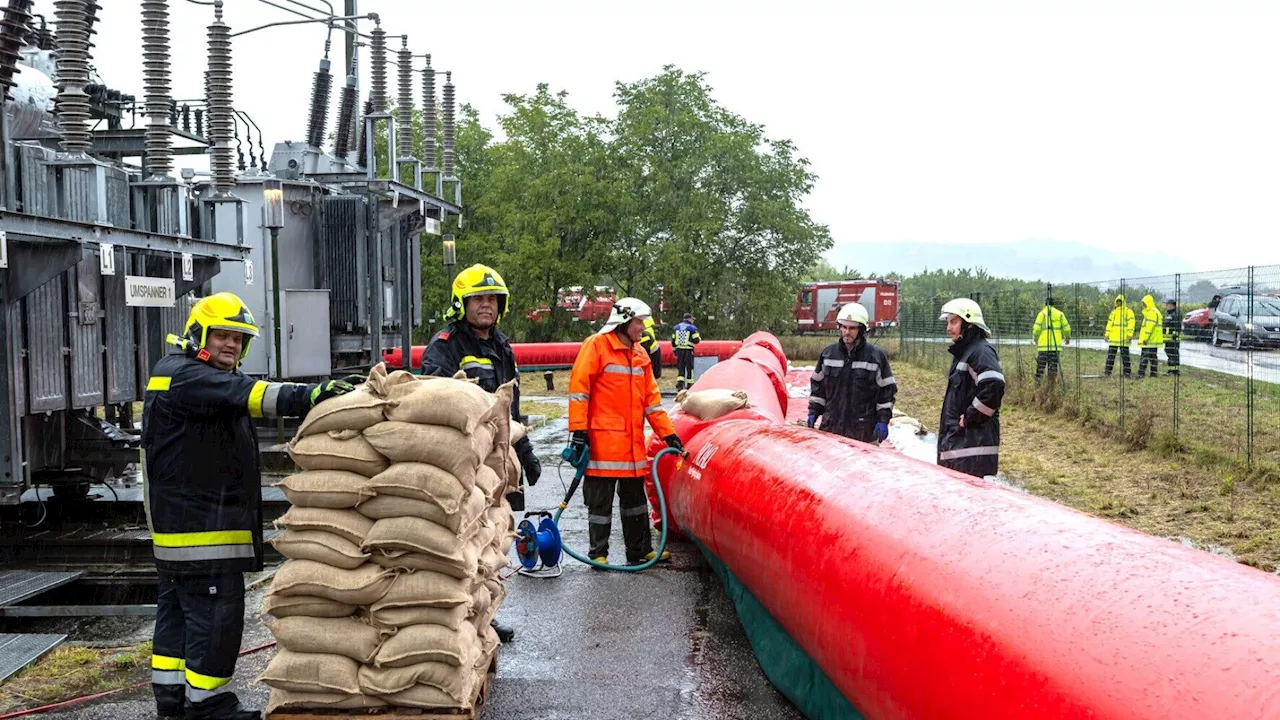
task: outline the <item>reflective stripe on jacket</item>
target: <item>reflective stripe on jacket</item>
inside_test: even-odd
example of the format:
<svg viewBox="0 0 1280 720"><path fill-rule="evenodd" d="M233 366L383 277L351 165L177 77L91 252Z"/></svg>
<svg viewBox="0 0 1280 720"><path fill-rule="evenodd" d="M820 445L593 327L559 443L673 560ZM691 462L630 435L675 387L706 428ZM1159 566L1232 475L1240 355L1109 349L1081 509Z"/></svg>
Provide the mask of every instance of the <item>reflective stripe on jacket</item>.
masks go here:
<svg viewBox="0 0 1280 720"><path fill-rule="evenodd" d="M949 348L953 358L940 418L937 449L939 465L979 477L997 473L1000 440L999 413L1005 388L1005 380L996 350L984 337L963 338ZM960 426L960 417L964 417L964 427Z"/></svg>
<svg viewBox="0 0 1280 720"><path fill-rule="evenodd" d="M1120 304L1113 309L1108 318L1106 326L1106 338L1110 346L1128 346L1136 328L1134 312L1125 303L1124 295L1118 295L1115 300Z"/></svg>
<svg viewBox="0 0 1280 720"><path fill-rule="evenodd" d="M262 532L261 487L258 440L250 418L304 415L309 408L308 385L255 380L236 372L222 371L181 352L163 357L152 370L144 401L142 429L147 506L157 569L188 575L206 575L262 569Z"/></svg>
<svg viewBox="0 0 1280 720"><path fill-rule="evenodd" d="M890 423L897 387L888 360L883 351L860 336L851 350L841 341L837 341L823 350L811 378L809 406L809 414L822 417L821 430L866 442L872 442L876 423Z"/></svg>
<svg viewBox="0 0 1280 720"><path fill-rule="evenodd" d="M569 388L569 431L587 430L591 460L586 471L589 476L630 478L648 475L649 464L645 449L644 424L646 419L656 434L663 437L674 434L675 430L661 404L661 397L656 381L651 374L649 358L640 346L627 347L614 331L591 336L583 343L573 366Z"/></svg>
<svg viewBox="0 0 1280 720"><path fill-rule="evenodd" d="M1157 348L1163 345L1164 341L1163 326L1164 316L1156 306L1153 296L1147 294L1143 299L1142 316L1143 320L1139 335L1139 347L1144 348Z"/></svg>
<svg viewBox="0 0 1280 720"><path fill-rule="evenodd" d="M1040 312L1035 321L1032 332L1039 351L1060 351L1065 341L1070 340L1071 328L1065 313L1054 307L1046 305Z"/></svg>
<svg viewBox="0 0 1280 720"><path fill-rule="evenodd" d="M701 342L700 334L696 326L691 323L682 321L674 326L672 336L673 348L679 350L693 350L695 345Z"/></svg>
<svg viewBox="0 0 1280 720"><path fill-rule="evenodd" d="M470 378L475 379L480 387L490 393L496 392L500 385L515 380L511 410L513 419L521 420L519 374L513 350L508 339L496 326L491 328L489 338L485 339L479 337L465 320L459 320L452 323L434 336L423 353L421 371L423 375L453 377L460 369Z"/></svg>

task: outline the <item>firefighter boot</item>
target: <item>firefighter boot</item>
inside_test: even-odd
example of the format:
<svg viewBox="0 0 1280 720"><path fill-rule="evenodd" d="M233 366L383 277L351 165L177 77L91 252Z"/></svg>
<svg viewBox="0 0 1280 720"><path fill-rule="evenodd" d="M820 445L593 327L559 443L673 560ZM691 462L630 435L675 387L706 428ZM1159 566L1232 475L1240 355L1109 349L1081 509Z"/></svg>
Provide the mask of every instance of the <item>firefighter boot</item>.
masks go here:
<svg viewBox="0 0 1280 720"><path fill-rule="evenodd" d="M499 624L496 620L491 621L491 625L495 631L501 643L508 644L514 640L515 630L511 627Z"/></svg>

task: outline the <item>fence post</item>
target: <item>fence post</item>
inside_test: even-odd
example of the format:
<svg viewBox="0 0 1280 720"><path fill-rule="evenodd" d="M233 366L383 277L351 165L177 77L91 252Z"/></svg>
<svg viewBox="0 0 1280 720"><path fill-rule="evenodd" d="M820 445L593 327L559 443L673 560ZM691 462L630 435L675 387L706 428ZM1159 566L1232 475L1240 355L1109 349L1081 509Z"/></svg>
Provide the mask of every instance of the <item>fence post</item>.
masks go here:
<svg viewBox="0 0 1280 720"><path fill-rule="evenodd" d="M1254 403L1254 373L1253 350L1245 346L1242 329L1237 326L1237 338L1242 349L1246 350L1246 467L1250 472L1253 468ZM1248 266L1248 289L1246 319L1247 327L1252 327L1254 322L1255 270L1254 266Z"/></svg>
<svg viewBox="0 0 1280 720"><path fill-rule="evenodd" d="M1120 358L1119 389L1119 429L1123 433L1125 426L1125 414L1126 408L1125 383L1130 365L1124 361L1129 355L1131 344L1132 328L1128 328L1128 333L1125 332L1125 324L1123 320L1126 313L1122 310L1120 314L1119 328L1121 333L1121 348L1124 352ZM1127 283L1121 278L1119 294L1125 298L1125 310L1128 306Z"/></svg>
<svg viewBox="0 0 1280 720"><path fill-rule="evenodd" d="M1080 300L1080 283L1074 283L1075 308L1076 320L1079 330L1077 334L1077 339L1075 351L1075 383L1077 402L1077 411L1083 410L1082 405L1082 392L1081 351L1084 328Z"/></svg>
<svg viewBox="0 0 1280 720"><path fill-rule="evenodd" d="M1179 365L1173 377L1173 416L1172 429L1175 445L1178 441L1180 428L1180 389L1181 365ZM1174 295L1176 314L1181 312L1182 301L1181 294L1181 274L1174 274ZM1178 326L1173 332L1177 333L1177 340L1176 345L1180 350L1181 342L1181 318L1174 318L1178 322ZM1166 371L1168 371L1168 352L1166 348Z"/></svg>

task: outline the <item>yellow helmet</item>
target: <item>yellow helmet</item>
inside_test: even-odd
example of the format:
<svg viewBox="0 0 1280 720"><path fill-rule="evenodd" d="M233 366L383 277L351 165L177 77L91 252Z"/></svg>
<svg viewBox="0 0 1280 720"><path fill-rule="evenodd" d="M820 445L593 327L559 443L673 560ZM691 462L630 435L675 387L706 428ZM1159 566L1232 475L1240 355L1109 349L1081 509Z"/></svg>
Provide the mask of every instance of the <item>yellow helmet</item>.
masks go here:
<svg viewBox="0 0 1280 720"><path fill-rule="evenodd" d="M453 282L451 295L452 302L446 317L447 321L464 317L465 313L464 301L467 297L492 294L500 296L497 318L499 322L509 306L509 293L501 276L490 267L480 264L476 264L458 273Z"/></svg>
<svg viewBox="0 0 1280 720"><path fill-rule="evenodd" d="M199 300L191 309L185 327L181 345L189 350L198 351L205 347L209 331L213 329L222 329L240 332L246 336L240 355L241 361L248 354L252 338L260 334L249 309L238 296L228 292L221 292Z"/></svg>

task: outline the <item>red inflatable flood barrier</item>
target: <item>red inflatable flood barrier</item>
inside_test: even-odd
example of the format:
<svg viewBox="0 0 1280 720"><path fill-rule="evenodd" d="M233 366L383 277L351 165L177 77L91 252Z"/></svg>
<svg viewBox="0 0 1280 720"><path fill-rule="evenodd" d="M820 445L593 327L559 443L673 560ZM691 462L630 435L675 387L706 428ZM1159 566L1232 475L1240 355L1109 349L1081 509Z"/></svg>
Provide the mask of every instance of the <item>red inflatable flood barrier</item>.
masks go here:
<svg viewBox="0 0 1280 720"><path fill-rule="evenodd" d="M907 458L895 452L780 423L750 408L707 423L675 411L672 418L690 453L677 470L675 459L663 458L660 473L673 521L725 564L864 716L877 720L956 718L1089 718L1105 720L1164 720L1174 718L1280 718L1280 579L1221 558L1118 526L1036 497ZM732 363L743 388L764 386L758 364ZM717 387L733 382L722 374Z"/></svg>
<svg viewBox="0 0 1280 720"><path fill-rule="evenodd" d="M522 367L571 366L575 360L581 343L571 342L561 343L512 343L517 364ZM716 357L721 360L729 358L743 346L741 341L724 341L706 340L697 345L695 351L697 357ZM402 368L402 352L400 348L395 348L383 354L389 368ZM670 342L660 342L664 365L675 365L675 356ZM421 368L421 358L426 346L416 345L411 347L411 364L414 369Z"/></svg>

